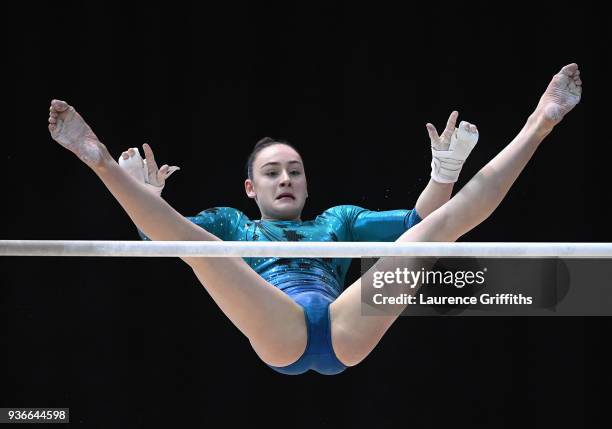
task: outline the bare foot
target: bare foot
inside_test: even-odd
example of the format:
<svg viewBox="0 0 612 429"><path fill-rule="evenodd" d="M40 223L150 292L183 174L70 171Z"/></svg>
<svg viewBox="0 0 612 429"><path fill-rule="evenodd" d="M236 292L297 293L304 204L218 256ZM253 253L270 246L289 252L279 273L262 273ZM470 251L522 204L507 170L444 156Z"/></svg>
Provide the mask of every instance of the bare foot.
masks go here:
<svg viewBox="0 0 612 429"><path fill-rule="evenodd" d="M580 100L582 91L582 82L580 78L580 72L577 64L572 63L563 67L559 73L554 76L540 100L535 112L538 121L538 125L547 130L551 130L555 126L562 120L564 116L576 106Z"/></svg>
<svg viewBox="0 0 612 429"><path fill-rule="evenodd" d="M101 165L108 154L106 147L100 141L87 124L74 108L63 101L54 99L51 103L49 118L49 130L53 139L72 152L80 159L88 165L93 168Z"/></svg>

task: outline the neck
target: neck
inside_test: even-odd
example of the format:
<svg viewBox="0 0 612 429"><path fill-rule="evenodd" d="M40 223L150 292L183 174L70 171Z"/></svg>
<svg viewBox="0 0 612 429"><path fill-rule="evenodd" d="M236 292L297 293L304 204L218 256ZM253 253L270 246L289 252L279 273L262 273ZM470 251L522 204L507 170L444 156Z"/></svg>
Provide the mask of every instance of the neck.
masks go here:
<svg viewBox="0 0 612 429"><path fill-rule="evenodd" d="M273 218L262 215L261 219L259 220L276 221L301 221L300 217L291 219L285 219Z"/></svg>

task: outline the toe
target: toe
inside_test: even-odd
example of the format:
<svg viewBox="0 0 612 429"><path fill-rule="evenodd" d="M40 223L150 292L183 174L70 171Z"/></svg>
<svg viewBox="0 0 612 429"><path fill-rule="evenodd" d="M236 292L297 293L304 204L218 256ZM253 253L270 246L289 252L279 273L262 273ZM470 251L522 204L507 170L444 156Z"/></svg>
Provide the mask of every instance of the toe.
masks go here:
<svg viewBox="0 0 612 429"><path fill-rule="evenodd" d="M51 105L55 111L60 112L62 112L68 109L69 105L65 102L61 100L57 100L53 99Z"/></svg>
<svg viewBox="0 0 612 429"><path fill-rule="evenodd" d="M560 74L562 74L566 76L571 76L578 70L578 66L576 63L572 63L565 66L561 69Z"/></svg>

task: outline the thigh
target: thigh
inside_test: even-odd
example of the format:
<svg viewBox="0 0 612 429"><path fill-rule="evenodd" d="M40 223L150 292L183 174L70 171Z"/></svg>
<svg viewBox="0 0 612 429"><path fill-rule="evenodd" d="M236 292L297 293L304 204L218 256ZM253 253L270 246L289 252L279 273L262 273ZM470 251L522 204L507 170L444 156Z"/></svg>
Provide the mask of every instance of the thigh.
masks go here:
<svg viewBox="0 0 612 429"><path fill-rule="evenodd" d="M249 340L257 355L268 364L281 366L295 361L306 347L307 335L303 309L285 293L265 280L241 258L192 258L189 265L212 298L222 311Z"/></svg>
<svg viewBox="0 0 612 429"><path fill-rule="evenodd" d="M347 366L355 365L365 358L376 346L384 334L398 317L398 315L362 316L362 278L359 279L346 288L343 292L330 307L332 341L337 357ZM397 242L418 242L455 241L457 237L448 229L445 210L438 209L421 222L410 229L398 238ZM381 258L377 264L385 264L385 258ZM415 267L420 266L422 262L414 261Z"/></svg>
<svg viewBox="0 0 612 429"><path fill-rule="evenodd" d="M334 298L315 290L303 290L291 296L304 310L308 334L308 339L306 347L299 359L287 366L280 367L270 366L275 370L281 373L291 375L301 374L307 371L312 370L325 375L334 375L342 372L347 368L337 358L333 350L331 339L329 306Z"/></svg>

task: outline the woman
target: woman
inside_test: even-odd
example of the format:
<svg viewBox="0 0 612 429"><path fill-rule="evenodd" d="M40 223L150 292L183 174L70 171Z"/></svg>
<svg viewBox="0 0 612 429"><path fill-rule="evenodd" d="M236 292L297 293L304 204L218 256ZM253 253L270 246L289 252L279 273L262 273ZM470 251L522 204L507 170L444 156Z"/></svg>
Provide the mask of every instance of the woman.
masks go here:
<svg viewBox="0 0 612 429"><path fill-rule="evenodd" d="M313 369L326 374L335 374L364 360L398 316L362 317L361 312L361 281L357 280L334 299L338 287L322 265L301 267L314 273L307 284L318 289L290 295L299 285L290 282L284 291L264 279L252 267L266 269L267 260L246 262L243 258L211 258L183 257L222 310L247 337L255 351L265 363L279 372L297 374ZM197 225L199 221L225 238L236 239L236 231L244 231L243 239L258 237L291 239L304 229L314 239L320 238L320 230L312 221L307 226L299 217L308 194L303 163L297 152L290 145L274 142L255 153L252 163L252 175L244 182L247 195L256 201L263 215L256 228L237 211L202 214L202 219L183 217L156 193L150 190L151 184L137 180L113 160L108 151L74 109L61 101L53 100L50 108L49 129L53 138L74 153L96 173L126 211L139 230L154 240L191 240L204 241L221 240L218 236ZM402 228L408 228L396 241L455 241L489 216L499 204L541 142L580 100L582 84L577 64L564 66L553 78L537 106L516 138L465 185L463 189L447 202L434 198L420 208L400 214ZM368 238L385 234L389 237L399 232L397 217L393 228L383 228L371 236L366 218L378 215L353 206L339 206L324 212L326 226L345 232L347 238ZM434 150L432 177L444 178L448 172L451 179L475 142L469 135L453 151L437 158ZM166 178L170 170L166 165L157 174L151 149L145 144L147 163L155 177ZM473 134L477 131L468 124L465 130ZM389 212L383 212L377 216L394 216ZM433 130L428 126L433 145ZM346 225L357 229L347 232ZM297 275L293 266L289 272Z"/></svg>

